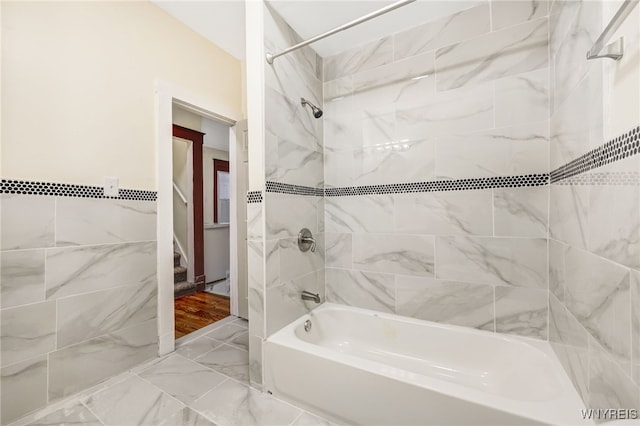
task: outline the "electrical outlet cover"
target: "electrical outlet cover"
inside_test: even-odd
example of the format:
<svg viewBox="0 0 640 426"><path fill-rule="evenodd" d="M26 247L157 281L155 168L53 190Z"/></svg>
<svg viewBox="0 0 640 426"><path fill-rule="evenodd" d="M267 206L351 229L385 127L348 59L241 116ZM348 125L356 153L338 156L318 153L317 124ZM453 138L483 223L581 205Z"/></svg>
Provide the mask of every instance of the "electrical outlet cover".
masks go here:
<svg viewBox="0 0 640 426"><path fill-rule="evenodd" d="M105 177L104 182L104 195L108 197L118 197L119 195L119 187L118 178L116 177Z"/></svg>

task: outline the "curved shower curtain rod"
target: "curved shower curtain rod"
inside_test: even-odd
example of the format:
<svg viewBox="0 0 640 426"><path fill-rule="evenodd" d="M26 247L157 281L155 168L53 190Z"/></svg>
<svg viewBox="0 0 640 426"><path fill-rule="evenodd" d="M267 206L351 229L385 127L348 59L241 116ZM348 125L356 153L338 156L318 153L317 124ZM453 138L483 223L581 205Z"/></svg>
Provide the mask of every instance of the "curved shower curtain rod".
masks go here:
<svg viewBox="0 0 640 426"><path fill-rule="evenodd" d="M276 58L284 55L315 42L337 33L343 31L359 24L367 21L411 3L415 2L417 0L402 0L373 12L335 28L331 30L311 38L295 45L275 54L269 53L266 54L266 61L270 64L272 64Z"/></svg>

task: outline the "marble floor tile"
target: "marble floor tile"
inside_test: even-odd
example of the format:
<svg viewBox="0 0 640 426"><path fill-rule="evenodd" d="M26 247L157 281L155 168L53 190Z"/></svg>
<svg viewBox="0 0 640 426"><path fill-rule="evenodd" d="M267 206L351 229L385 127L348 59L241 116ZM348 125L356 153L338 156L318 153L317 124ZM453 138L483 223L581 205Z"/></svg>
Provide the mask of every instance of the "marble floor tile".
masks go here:
<svg viewBox="0 0 640 426"><path fill-rule="evenodd" d="M95 415L88 410L85 406L80 403L75 403L77 404L62 408L29 424L31 426L77 425L90 426L102 425Z"/></svg>
<svg viewBox="0 0 640 426"><path fill-rule="evenodd" d="M221 327L217 328L211 332L205 335L207 337L213 339L222 343L229 343L248 331L244 328L234 324L226 324Z"/></svg>
<svg viewBox="0 0 640 426"><path fill-rule="evenodd" d="M222 344L221 342L207 338L199 338L192 341L179 345L176 349L176 353L189 359L194 359L214 349Z"/></svg>
<svg viewBox="0 0 640 426"><path fill-rule="evenodd" d="M154 386L137 377L133 376L128 380L90 396L85 402L88 408L106 425L120 426L125 425L160 425L164 420L182 410L184 405L178 401Z"/></svg>
<svg viewBox="0 0 640 426"><path fill-rule="evenodd" d="M248 383L249 379L249 355L247 351L231 346L224 344L194 360L205 366L243 383Z"/></svg>
<svg viewBox="0 0 640 426"><path fill-rule="evenodd" d="M186 404L190 404L219 384L226 380L226 377L207 368L195 362L189 360L179 355L174 355L155 365L139 373L140 377L150 382L172 396Z"/></svg>
<svg viewBox="0 0 640 426"><path fill-rule="evenodd" d="M208 393L195 403L192 408L220 426L241 425L245 426L256 425L289 425L300 415L301 410L278 400L270 395L260 392L232 380L228 380Z"/></svg>
<svg viewBox="0 0 640 426"><path fill-rule="evenodd" d="M160 424L170 426L216 426L216 424L210 421L201 415L191 409L187 407Z"/></svg>
<svg viewBox="0 0 640 426"><path fill-rule="evenodd" d="M66 424L131 426L136 425L198 426L247 425L334 425L328 421L238 382L227 378L179 355L172 354L137 365L128 372L110 378L101 384L52 405L21 419L16 425L57 425ZM3 392L3 415L8 412L9 402L14 402L17 394L24 405L26 399L24 391L33 391L34 381L29 378L20 381L24 390L7 387L12 371L3 368ZM42 397L46 399L46 363L42 375ZM209 337L201 336L189 344L214 342ZM11 422L35 407L11 416ZM246 326L247 320L236 319L234 323ZM237 352L244 352L230 346L222 345ZM252 345L260 350L260 340Z"/></svg>
<svg viewBox="0 0 640 426"><path fill-rule="evenodd" d="M336 424L327 420L307 412L303 412L292 424L292 426L331 426Z"/></svg>
<svg viewBox="0 0 640 426"><path fill-rule="evenodd" d="M247 351L249 350L249 336L248 331L245 332L240 334L229 341L228 342L230 345L238 347Z"/></svg>
<svg viewBox="0 0 640 426"><path fill-rule="evenodd" d="M243 318L238 318L232 322L234 325L238 325L245 328L246 329L248 328L248 324L249 324L248 320Z"/></svg>

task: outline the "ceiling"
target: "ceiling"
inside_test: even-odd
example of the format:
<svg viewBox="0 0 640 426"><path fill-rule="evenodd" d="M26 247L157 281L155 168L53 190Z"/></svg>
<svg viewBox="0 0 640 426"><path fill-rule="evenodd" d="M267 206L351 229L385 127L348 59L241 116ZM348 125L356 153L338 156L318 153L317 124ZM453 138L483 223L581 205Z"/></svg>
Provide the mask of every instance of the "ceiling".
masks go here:
<svg viewBox="0 0 640 426"><path fill-rule="evenodd" d="M419 0L388 13L312 44L317 53L323 57L330 56L359 45L405 29L455 13L482 2L482 0ZM303 39L307 39L365 15L397 1L361 0L274 0L269 2L285 20Z"/></svg>
<svg viewBox="0 0 640 426"><path fill-rule="evenodd" d="M150 0L197 32L240 60L245 60L245 15L244 0ZM315 43L312 46L320 56L326 57L378 38L466 9L485 0L420 0ZM395 2L386 0L273 0L269 2L302 38L306 39L324 32Z"/></svg>
<svg viewBox="0 0 640 426"><path fill-rule="evenodd" d="M209 40L239 60L245 60L245 0L199 0L194 1L186 0L150 0L154 3L201 35Z"/></svg>

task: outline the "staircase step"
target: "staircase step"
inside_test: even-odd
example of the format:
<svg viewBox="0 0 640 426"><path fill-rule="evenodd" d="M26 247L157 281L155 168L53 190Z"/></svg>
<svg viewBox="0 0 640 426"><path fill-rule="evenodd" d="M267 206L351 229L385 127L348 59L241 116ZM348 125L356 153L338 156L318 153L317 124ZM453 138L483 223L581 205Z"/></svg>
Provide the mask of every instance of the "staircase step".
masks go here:
<svg viewBox="0 0 640 426"><path fill-rule="evenodd" d="M180 260L181 256L180 253L176 252L174 252L174 267L176 267L180 266Z"/></svg>
<svg viewBox="0 0 640 426"><path fill-rule="evenodd" d="M181 266L176 266L178 267L174 267L174 284L177 283L182 282L187 280L187 269Z"/></svg>
<svg viewBox="0 0 640 426"><path fill-rule="evenodd" d="M187 295L195 293L197 291L197 287L195 283L190 283L185 280L180 282L174 283L174 298L176 298Z"/></svg>

